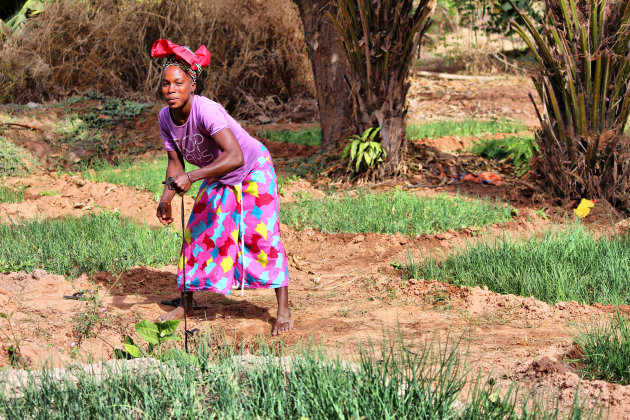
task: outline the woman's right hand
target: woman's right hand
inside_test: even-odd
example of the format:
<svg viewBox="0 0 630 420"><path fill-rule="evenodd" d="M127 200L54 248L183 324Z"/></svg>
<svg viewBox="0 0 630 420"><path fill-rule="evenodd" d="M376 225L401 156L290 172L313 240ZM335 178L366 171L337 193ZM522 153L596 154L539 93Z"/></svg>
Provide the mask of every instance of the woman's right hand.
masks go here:
<svg viewBox="0 0 630 420"><path fill-rule="evenodd" d="M171 205L170 201L160 201L157 210L157 217L162 224L166 226L172 223L173 221Z"/></svg>

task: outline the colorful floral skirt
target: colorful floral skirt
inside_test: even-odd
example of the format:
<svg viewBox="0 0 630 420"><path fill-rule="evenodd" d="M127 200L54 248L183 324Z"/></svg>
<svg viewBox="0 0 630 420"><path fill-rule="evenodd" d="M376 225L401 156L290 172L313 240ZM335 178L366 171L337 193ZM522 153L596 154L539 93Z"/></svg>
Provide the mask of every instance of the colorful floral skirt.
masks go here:
<svg viewBox="0 0 630 420"><path fill-rule="evenodd" d="M241 185L230 186L206 180L202 183L184 234L185 242L180 259L178 273L178 287L180 291L211 291L223 294L230 294L233 287L242 285L243 276L245 282L244 286L250 288L276 288L287 286L289 281L287 257L280 237L279 226L277 181L269 151L262 145L262 153ZM184 283L183 276L184 259L186 274Z"/></svg>

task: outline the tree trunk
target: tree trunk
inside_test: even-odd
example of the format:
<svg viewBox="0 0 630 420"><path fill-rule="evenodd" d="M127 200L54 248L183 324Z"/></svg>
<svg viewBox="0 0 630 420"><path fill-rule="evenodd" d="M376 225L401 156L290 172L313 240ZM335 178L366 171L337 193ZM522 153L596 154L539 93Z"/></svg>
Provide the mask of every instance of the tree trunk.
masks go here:
<svg viewBox="0 0 630 420"><path fill-rule="evenodd" d="M324 149L336 148L340 141L352 133L352 106L349 88L344 77L347 70L346 59L340 45L338 33L328 18L328 13L336 14L336 3L329 0L293 0L298 6L303 24L308 54L312 66L317 95L322 135L322 145Z"/></svg>
<svg viewBox="0 0 630 420"><path fill-rule="evenodd" d="M387 118L381 110L375 112L381 130L382 144L383 148L387 154L384 163L384 175L395 176L406 173L406 168L404 163L407 150L406 132L405 128L404 117L405 113L402 112L394 113Z"/></svg>

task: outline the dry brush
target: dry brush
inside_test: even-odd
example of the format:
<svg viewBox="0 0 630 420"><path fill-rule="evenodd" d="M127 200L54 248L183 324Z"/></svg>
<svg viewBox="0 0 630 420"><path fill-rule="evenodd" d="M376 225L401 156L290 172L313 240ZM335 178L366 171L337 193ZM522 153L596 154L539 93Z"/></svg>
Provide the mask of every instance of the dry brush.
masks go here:
<svg viewBox="0 0 630 420"><path fill-rule="evenodd" d="M212 53L212 60L203 91L207 96L218 99L235 115L242 118L259 115L294 97L314 95L311 69L305 50L301 23L295 6L288 0L253 0L145 1L123 0L81 1L62 0L49 3L44 12L28 20L21 36L0 42L0 102L52 99L87 90L96 90L113 96L144 100L156 97L160 71L158 63L150 57L149 49L157 38L167 38L195 49L201 44L206 44Z"/></svg>

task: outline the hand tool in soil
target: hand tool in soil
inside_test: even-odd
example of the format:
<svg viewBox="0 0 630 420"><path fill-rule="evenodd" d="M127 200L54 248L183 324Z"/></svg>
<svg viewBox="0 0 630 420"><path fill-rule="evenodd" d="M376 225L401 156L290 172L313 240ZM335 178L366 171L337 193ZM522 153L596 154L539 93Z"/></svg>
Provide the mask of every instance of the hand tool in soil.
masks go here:
<svg viewBox="0 0 630 420"><path fill-rule="evenodd" d="M185 285L186 279L185 281L186 261L184 249L185 247L185 218L184 197L185 196L181 195L181 211L182 233L182 245L181 249L182 261L182 284ZM185 347L186 353L189 353L188 346L188 336L193 334L195 332L187 330L187 292L183 292L182 295L184 311ZM169 190L176 190L173 187L174 177L170 177L165 181L163 181L163 184L166 184Z"/></svg>

